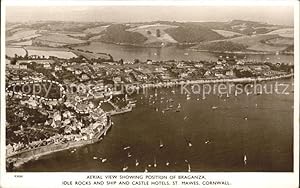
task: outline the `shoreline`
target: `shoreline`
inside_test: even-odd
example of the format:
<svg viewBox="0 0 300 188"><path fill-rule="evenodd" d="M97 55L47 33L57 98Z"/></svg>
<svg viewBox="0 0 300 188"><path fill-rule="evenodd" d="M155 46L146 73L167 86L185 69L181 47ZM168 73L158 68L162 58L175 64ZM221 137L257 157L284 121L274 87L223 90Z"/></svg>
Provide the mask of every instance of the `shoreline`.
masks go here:
<svg viewBox="0 0 300 188"><path fill-rule="evenodd" d="M103 136L106 136L107 133L111 128L113 124L111 120L111 118L109 118L108 122L104 129L101 132L97 133L95 137L87 140L74 141L66 142L68 143L57 144L53 144L42 146L37 148L33 148L28 150L22 151L6 156L6 166L7 168L8 164L12 166L10 170L6 169L8 171L14 171L11 169L16 169L20 167L24 164L32 160L37 159L42 156L48 155L54 153L61 151L68 150L68 149L82 147L87 145L96 143L101 141Z"/></svg>

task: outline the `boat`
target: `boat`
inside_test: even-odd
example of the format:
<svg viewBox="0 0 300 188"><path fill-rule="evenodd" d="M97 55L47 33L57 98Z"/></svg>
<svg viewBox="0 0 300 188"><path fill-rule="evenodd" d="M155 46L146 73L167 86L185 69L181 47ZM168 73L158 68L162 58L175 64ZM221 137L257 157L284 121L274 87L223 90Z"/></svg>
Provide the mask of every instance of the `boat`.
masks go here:
<svg viewBox="0 0 300 188"><path fill-rule="evenodd" d="M186 51L186 53L183 54L187 56L189 55Z"/></svg>
<svg viewBox="0 0 300 188"><path fill-rule="evenodd" d="M166 166L170 166L168 165L170 164L167 160L166 165Z"/></svg>
<svg viewBox="0 0 300 188"><path fill-rule="evenodd" d="M191 99L190 95L187 95L186 99L189 100Z"/></svg>
<svg viewBox="0 0 300 188"><path fill-rule="evenodd" d="M155 111L158 112L158 108L155 108Z"/></svg>
<svg viewBox="0 0 300 188"><path fill-rule="evenodd" d="M127 146L122 149L124 150L130 149L130 146Z"/></svg>
<svg viewBox="0 0 300 188"><path fill-rule="evenodd" d="M248 120L248 118L246 117L244 117L244 120Z"/></svg>
<svg viewBox="0 0 300 188"><path fill-rule="evenodd" d="M157 167L156 158L154 158L154 162L153 166L156 168Z"/></svg>
<svg viewBox="0 0 300 188"><path fill-rule="evenodd" d="M212 107L213 111L214 110L218 108L219 107L213 106Z"/></svg>
<svg viewBox="0 0 300 188"><path fill-rule="evenodd" d="M108 159L104 158L100 161L103 163L107 161L107 160Z"/></svg>
<svg viewBox="0 0 300 188"><path fill-rule="evenodd" d="M248 156L244 155L244 160L243 158L244 162L244 165L247 165L247 157Z"/></svg>
<svg viewBox="0 0 300 188"><path fill-rule="evenodd" d="M128 152L127 155L129 159L132 155Z"/></svg>
<svg viewBox="0 0 300 188"><path fill-rule="evenodd" d="M148 170L149 169L145 168L144 172L148 172Z"/></svg>
<svg viewBox="0 0 300 188"><path fill-rule="evenodd" d="M173 105L169 105L169 108L173 108Z"/></svg>
<svg viewBox="0 0 300 188"><path fill-rule="evenodd" d="M165 147L164 146L161 140L160 139L160 143L159 147L161 148Z"/></svg>
<svg viewBox="0 0 300 188"><path fill-rule="evenodd" d="M187 116L185 116L184 119L185 121L187 118Z"/></svg>
<svg viewBox="0 0 300 188"><path fill-rule="evenodd" d="M175 94L175 90L170 91L174 94Z"/></svg>
<svg viewBox="0 0 300 188"><path fill-rule="evenodd" d="M138 166L139 164L138 160L136 158L135 162L135 166Z"/></svg>
<svg viewBox="0 0 300 188"><path fill-rule="evenodd" d="M93 157L94 160L99 159L97 157Z"/></svg>
<svg viewBox="0 0 300 188"><path fill-rule="evenodd" d="M185 139L189 147L192 147L192 145L191 141L186 138Z"/></svg>
<svg viewBox="0 0 300 188"><path fill-rule="evenodd" d="M210 143L210 141L208 140L206 140L205 143L206 144Z"/></svg>
<svg viewBox="0 0 300 188"><path fill-rule="evenodd" d="M125 166L125 164L122 170L123 172L128 170L128 166Z"/></svg>
<svg viewBox="0 0 300 188"><path fill-rule="evenodd" d="M188 166L188 172L191 172L191 167L189 163Z"/></svg>

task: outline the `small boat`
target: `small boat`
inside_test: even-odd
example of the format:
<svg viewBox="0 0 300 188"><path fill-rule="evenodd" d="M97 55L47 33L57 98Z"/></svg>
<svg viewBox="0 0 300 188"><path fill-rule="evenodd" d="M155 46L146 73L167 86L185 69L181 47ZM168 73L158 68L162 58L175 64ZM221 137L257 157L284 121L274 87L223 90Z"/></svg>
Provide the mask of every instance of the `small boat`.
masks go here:
<svg viewBox="0 0 300 188"><path fill-rule="evenodd" d="M206 140L205 143L206 144L210 143L210 141L208 140Z"/></svg>
<svg viewBox="0 0 300 188"><path fill-rule="evenodd" d="M192 145L191 141L186 138L185 139L189 147L192 147Z"/></svg>
<svg viewBox="0 0 300 188"><path fill-rule="evenodd" d="M129 159L132 155L128 152L127 155Z"/></svg>
<svg viewBox="0 0 300 188"><path fill-rule="evenodd" d="M93 157L94 160L99 159L97 157Z"/></svg>
<svg viewBox="0 0 300 188"><path fill-rule="evenodd" d="M157 167L156 158L154 158L154 162L153 166L156 168Z"/></svg>
<svg viewBox="0 0 300 188"><path fill-rule="evenodd" d="M144 172L148 172L148 170L149 169L145 168Z"/></svg>
<svg viewBox="0 0 300 188"><path fill-rule="evenodd" d="M175 94L175 90L170 91L174 94Z"/></svg>
<svg viewBox="0 0 300 188"><path fill-rule="evenodd" d="M244 162L244 165L247 165L247 157L248 156L244 155L244 160L243 158Z"/></svg>
<svg viewBox="0 0 300 188"><path fill-rule="evenodd" d="M183 54L187 56L189 55L186 51L186 53Z"/></svg>
<svg viewBox="0 0 300 188"><path fill-rule="evenodd" d="M177 107L177 108L181 108L181 104L179 103Z"/></svg>
<svg viewBox="0 0 300 188"><path fill-rule="evenodd" d="M148 167L151 167L153 165L149 164L148 163Z"/></svg>
<svg viewBox="0 0 300 188"><path fill-rule="evenodd" d="M248 120L248 118L246 117L244 117L244 120Z"/></svg>
<svg viewBox="0 0 300 188"><path fill-rule="evenodd" d="M128 170L128 166L124 166L122 170L123 172Z"/></svg>
<svg viewBox="0 0 300 188"><path fill-rule="evenodd" d="M158 108L156 108L155 111L158 112Z"/></svg>
<svg viewBox="0 0 300 188"><path fill-rule="evenodd" d="M161 140L160 139L160 143L159 147L161 148L165 147L164 146Z"/></svg>
<svg viewBox="0 0 300 188"><path fill-rule="evenodd" d="M199 101L199 98L197 98L197 101Z"/></svg>
<svg viewBox="0 0 300 188"><path fill-rule="evenodd" d="M173 108L173 105L169 105L169 108Z"/></svg>
<svg viewBox="0 0 300 188"><path fill-rule="evenodd" d="M170 164L167 160L166 165L166 166L170 166L168 165Z"/></svg>
<svg viewBox="0 0 300 188"><path fill-rule="evenodd" d="M104 158L100 161L103 163L107 161L107 160L108 159Z"/></svg>
<svg viewBox="0 0 300 188"><path fill-rule="evenodd" d="M191 172L191 167L189 163L188 166L188 172Z"/></svg>
<svg viewBox="0 0 300 188"><path fill-rule="evenodd" d="M127 146L122 149L124 150L130 149L130 146Z"/></svg>
<svg viewBox="0 0 300 188"><path fill-rule="evenodd" d="M212 107L213 111L214 110L218 108L219 107L213 106Z"/></svg>
<svg viewBox="0 0 300 188"><path fill-rule="evenodd" d="M138 160L136 158L135 162L135 166L138 166L139 164Z"/></svg>
<svg viewBox="0 0 300 188"><path fill-rule="evenodd" d="M187 118L187 116L185 116L184 119L185 121Z"/></svg>
<svg viewBox="0 0 300 188"><path fill-rule="evenodd" d="M186 98L188 100L190 100L191 98L188 94Z"/></svg>

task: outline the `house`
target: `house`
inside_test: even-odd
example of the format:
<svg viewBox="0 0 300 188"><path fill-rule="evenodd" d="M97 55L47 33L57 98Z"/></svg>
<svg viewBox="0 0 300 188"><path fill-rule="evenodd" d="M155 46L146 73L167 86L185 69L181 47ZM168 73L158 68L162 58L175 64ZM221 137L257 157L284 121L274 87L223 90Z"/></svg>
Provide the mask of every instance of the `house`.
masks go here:
<svg viewBox="0 0 300 188"><path fill-rule="evenodd" d="M89 78L90 77L86 74L82 74L81 77L82 80L88 80Z"/></svg>
<svg viewBox="0 0 300 188"><path fill-rule="evenodd" d="M121 77L118 76L113 78L114 83L120 83L121 81Z"/></svg>
<svg viewBox="0 0 300 188"><path fill-rule="evenodd" d="M203 68L204 65L202 63L198 63L194 65L196 68Z"/></svg>
<svg viewBox="0 0 300 188"><path fill-rule="evenodd" d="M226 76L233 76L234 74L233 70L227 70L225 73Z"/></svg>
<svg viewBox="0 0 300 188"><path fill-rule="evenodd" d="M54 69L56 70L54 71L62 71L62 66L56 65Z"/></svg>
<svg viewBox="0 0 300 188"><path fill-rule="evenodd" d="M20 63L19 65L19 69L27 69L28 67L27 68L27 63Z"/></svg>
<svg viewBox="0 0 300 188"><path fill-rule="evenodd" d="M47 69L51 69L51 66L49 62L45 62L43 65L44 68Z"/></svg>

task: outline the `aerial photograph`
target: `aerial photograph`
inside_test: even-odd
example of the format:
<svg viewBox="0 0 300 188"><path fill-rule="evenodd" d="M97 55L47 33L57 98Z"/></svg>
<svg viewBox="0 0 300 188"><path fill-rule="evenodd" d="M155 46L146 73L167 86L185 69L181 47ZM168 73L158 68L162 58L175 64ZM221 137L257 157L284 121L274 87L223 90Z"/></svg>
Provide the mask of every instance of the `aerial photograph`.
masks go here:
<svg viewBox="0 0 300 188"><path fill-rule="evenodd" d="M5 122L6 172L293 172L294 160L294 124L294 6L199 6L6 6L5 39L5 101L6 117Z"/></svg>

